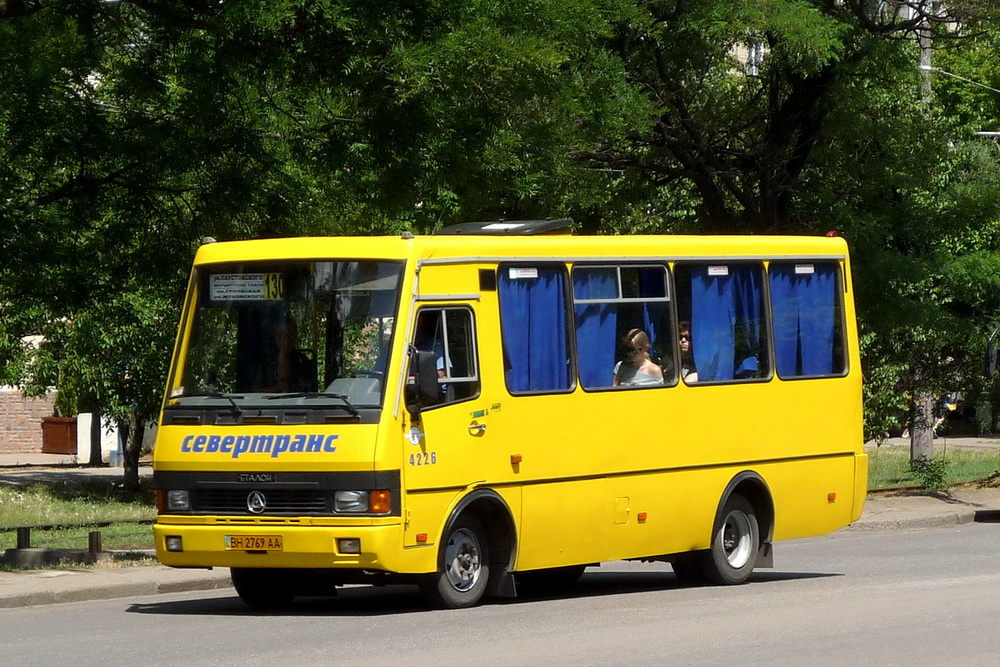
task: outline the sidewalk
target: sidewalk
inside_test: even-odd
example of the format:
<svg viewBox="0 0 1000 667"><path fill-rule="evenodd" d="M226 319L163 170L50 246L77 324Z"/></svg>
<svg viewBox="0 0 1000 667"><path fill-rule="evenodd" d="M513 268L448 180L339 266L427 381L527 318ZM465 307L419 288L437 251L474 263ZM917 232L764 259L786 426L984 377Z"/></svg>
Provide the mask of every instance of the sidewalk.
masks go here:
<svg viewBox="0 0 1000 667"><path fill-rule="evenodd" d="M97 600L226 588L231 586L228 569L202 570L175 569L160 565L148 566L37 570L10 572L0 570L0 609L58 603Z"/></svg>
<svg viewBox="0 0 1000 667"><path fill-rule="evenodd" d="M174 569L155 564L151 566L113 567L17 571L0 571L0 609L56 603L152 595L177 592L229 588L229 569L201 570ZM975 521L1000 523L1000 488L971 489L957 488L948 493L930 494L876 494L868 497L861 519L844 530L849 531L875 531L910 530L961 525ZM121 474L121 469L101 468L81 468L72 464L61 467L5 467L5 461L0 458L0 485L11 483L11 479L24 475L39 478L72 471L76 474ZM140 469L141 474L151 474L150 468ZM993 440L983 446L997 446L997 441Z"/></svg>

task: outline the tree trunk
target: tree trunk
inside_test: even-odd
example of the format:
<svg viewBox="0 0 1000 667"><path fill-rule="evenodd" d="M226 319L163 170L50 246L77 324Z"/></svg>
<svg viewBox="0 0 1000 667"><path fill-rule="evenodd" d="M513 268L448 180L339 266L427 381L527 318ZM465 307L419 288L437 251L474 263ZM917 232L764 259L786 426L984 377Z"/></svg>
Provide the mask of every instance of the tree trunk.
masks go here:
<svg viewBox="0 0 1000 667"><path fill-rule="evenodd" d="M139 478L138 469L145 426L145 417L133 411L128 419L121 423L118 427L122 430L123 446L123 468L124 476L123 483L126 490L130 492L139 491Z"/></svg>
<svg viewBox="0 0 1000 667"><path fill-rule="evenodd" d="M91 412L91 420L89 432L90 448L90 455L89 464L95 466L99 466L103 465L102 441L102 414L98 411Z"/></svg>
<svg viewBox="0 0 1000 667"><path fill-rule="evenodd" d="M922 459L929 461L933 459L933 433L934 427L933 400L931 396L925 394L920 396L914 407L910 430L911 444L911 461L916 461Z"/></svg>

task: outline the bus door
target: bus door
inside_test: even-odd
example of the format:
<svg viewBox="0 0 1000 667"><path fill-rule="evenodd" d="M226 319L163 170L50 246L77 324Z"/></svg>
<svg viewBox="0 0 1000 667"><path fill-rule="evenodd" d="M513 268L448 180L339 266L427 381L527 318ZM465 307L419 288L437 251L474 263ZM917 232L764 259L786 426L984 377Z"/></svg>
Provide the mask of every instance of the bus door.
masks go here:
<svg viewBox="0 0 1000 667"><path fill-rule="evenodd" d="M430 352L434 355L438 386L437 395L431 400L424 400L419 410L419 419L413 420L405 435L403 466L410 494L428 493L430 489L462 488L483 478L480 456L484 441L488 437L483 423L476 419L475 412L480 402L481 384L477 344L475 303L424 305L417 310L411 345L418 351ZM411 403L412 384L408 388L407 404Z"/></svg>

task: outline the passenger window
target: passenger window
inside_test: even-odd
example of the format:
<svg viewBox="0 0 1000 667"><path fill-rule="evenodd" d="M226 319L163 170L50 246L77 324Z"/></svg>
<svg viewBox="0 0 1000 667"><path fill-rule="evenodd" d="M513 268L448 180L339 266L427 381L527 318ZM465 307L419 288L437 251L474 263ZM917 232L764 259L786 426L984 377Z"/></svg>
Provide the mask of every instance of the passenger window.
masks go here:
<svg viewBox="0 0 1000 667"><path fill-rule="evenodd" d="M781 378L839 376L846 370L839 267L836 262L812 262L782 263L772 262L769 267L769 277L774 335L776 371Z"/></svg>
<svg viewBox="0 0 1000 667"><path fill-rule="evenodd" d="M498 287L506 386L511 393L570 391L573 387L569 353L568 319L565 270L563 266L503 265L498 272Z"/></svg>
<svg viewBox="0 0 1000 667"><path fill-rule="evenodd" d="M675 270L678 307L679 328L686 329L689 334L687 343L692 367L687 368L686 382L728 382L767 378L770 374L766 326L763 308L763 267L755 262L707 265L676 265ZM687 365L687 360L682 358L682 365Z"/></svg>
<svg viewBox="0 0 1000 667"><path fill-rule="evenodd" d="M575 331L580 382L585 389L636 388L673 384L676 380L672 319L668 275L665 266L596 266L576 265L573 269Z"/></svg>
<svg viewBox="0 0 1000 667"><path fill-rule="evenodd" d="M471 310L461 307L423 308L418 312L413 345L417 350L434 352L441 394L439 404L461 401L478 395L480 390L480 379L478 374L474 320Z"/></svg>

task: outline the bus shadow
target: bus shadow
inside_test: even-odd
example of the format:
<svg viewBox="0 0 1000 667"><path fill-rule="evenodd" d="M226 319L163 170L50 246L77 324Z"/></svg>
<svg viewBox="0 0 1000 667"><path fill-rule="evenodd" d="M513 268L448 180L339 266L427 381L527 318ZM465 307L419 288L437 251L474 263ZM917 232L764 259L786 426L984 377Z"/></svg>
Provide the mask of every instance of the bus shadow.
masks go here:
<svg viewBox="0 0 1000 667"><path fill-rule="evenodd" d="M288 608L273 611L257 610L248 607L233 593L227 596L214 595L210 598L134 603L125 610L129 613L156 615L208 616L279 616L286 617L341 616L345 617L382 616L431 612L416 586L349 586L337 590L336 596L322 597L298 596ZM516 598L501 598L488 601L487 605L517 605L568 599L690 590L709 587L684 583L671 572L604 572L595 569L587 572L577 582L556 588L520 588ZM751 576L747 585L845 576L837 573L758 571Z"/></svg>

